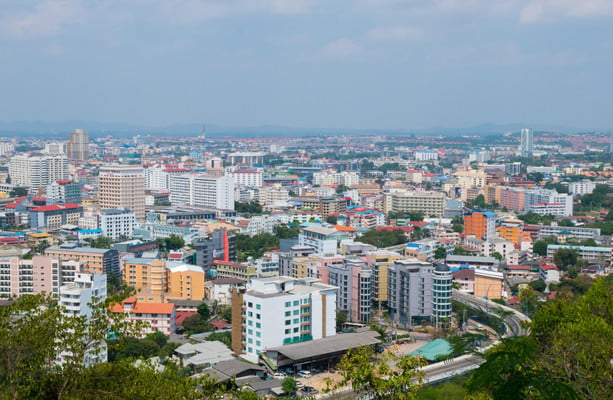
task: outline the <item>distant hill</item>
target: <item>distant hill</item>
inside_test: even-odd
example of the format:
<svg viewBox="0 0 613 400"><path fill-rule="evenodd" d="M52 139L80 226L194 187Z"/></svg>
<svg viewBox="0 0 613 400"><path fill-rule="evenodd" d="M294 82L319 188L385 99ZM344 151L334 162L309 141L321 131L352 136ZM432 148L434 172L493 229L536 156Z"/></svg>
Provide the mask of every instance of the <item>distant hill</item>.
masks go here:
<svg viewBox="0 0 613 400"><path fill-rule="evenodd" d="M577 128L551 125L514 123L506 124L493 124L489 123L470 127L460 128L438 127L414 129L344 129L289 127L285 126L248 126L242 127L207 124L207 138L238 137L290 137L327 135L386 135L395 136L415 134L420 135L442 135L446 136L467 135L493 135L508 132L519 132L520 128L529 127L535 130L560 133L573 133L583 131ZM92 138L110 135L117 137L131 137L138 134L143 135L187 137L200 135L202 130L202 123L193 123L175 124L163 126L151 126L113 122L109 123L76 120L55 122L39 121L18 121L14 122L0 121L0 136L40 137L54 139L67 139L70 132L77 128L86 129Z"/></svg>

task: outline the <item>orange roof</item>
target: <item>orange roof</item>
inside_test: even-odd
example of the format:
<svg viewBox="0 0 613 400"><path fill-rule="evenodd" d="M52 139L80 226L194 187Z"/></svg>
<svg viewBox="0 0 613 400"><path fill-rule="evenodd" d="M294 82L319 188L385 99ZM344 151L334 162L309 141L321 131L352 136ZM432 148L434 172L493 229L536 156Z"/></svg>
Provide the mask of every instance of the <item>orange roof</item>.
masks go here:
<svg viewBox="0 0 613 400"><path fill-rule="evenodd" d="M110 307L110 311L114 313L120 313L129 312L125 310L125 305L130 303L135 304L130 312L132 314L171 314L175 307L175 305L171 303L138 303L135 296L131 296L122 301L122 304L116 303Z"/></svg>
<svg viewBox="0 0 613 400"><path fill-rule="evenodd" d="M357 229L353 227L348 226L336 225L334 227L337 231L344 232L353 232L357 231Z"/></svg>

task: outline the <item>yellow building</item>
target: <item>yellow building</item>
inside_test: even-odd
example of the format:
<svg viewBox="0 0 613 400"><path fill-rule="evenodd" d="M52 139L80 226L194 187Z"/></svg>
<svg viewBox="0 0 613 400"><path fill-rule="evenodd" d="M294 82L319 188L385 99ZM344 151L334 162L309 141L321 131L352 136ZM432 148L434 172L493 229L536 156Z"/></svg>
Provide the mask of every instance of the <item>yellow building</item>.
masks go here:
<svg viewBox="0 0 613 400"><path fill-rule="evenodd" d="M257 276L257 272L256 267L252 266L248 264L243 264L235 262L227 261L215 260L213 262L212 269L215 269L217 278L234 278L239 279L245 282L249 281L252 278Z"/></svg>
<svg viewBox="0 0 613 400"><path fill-rule="evenodd" d="M166 261L164 260L137 258L129 258L124 260L124 282L128 285L133 287L137 290L142 290L155 295L160 295L166 293Z"/></svg>
<svg viewBox="0 0 613 400"><path fill-rule="evenodd" d="M494 299L498 299L502 298L503 286L503 274L499 272L482 270L475 270L474 287L474 296L482 298Z"/></svg>
<svg viewBox="0 0 613 400"><path fill-rule="evenodd" d="M203 300L205 296L205 274L203 269L197 266L185 264L166 267L167 279L167 297L169 298L187 300Z"/></svg>
<svg viewBox="0 0 613 400"><path fill-rule="evenodd" d="M367 263L371 268L373 273L372 278L372 286L373 300L380 302L388 302L388 269L394 265L394 261L400 259L401 255L395 252L383 250L379 250L377 251L370 252L366 255L365 259Z"/></svg>

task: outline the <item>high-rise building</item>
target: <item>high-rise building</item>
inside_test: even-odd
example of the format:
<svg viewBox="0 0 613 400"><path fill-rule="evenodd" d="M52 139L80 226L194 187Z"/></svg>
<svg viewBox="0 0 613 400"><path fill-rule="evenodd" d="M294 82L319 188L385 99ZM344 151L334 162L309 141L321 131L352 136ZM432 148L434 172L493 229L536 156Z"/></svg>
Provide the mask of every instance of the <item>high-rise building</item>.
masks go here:
<svg viewBox="0 0 613 400"><path fill-rule="evenodd" d="M494 237L496 230L496 213L489 211L472 210L464 215L464 235L473 235L480 239L490 239Z"/></svg>
<svg viewBox="0 0 613 400"><path fill-rule="evenodd" d="M102 231L104 236L110 237L111 239L116 240L123 236L130 238L131 237L136 226L135 213L129 210L123 209L108 209L106 210L101 210L97 216L98 222L98 226Z"/></svg>
<svg viewBox="0 0 613 400"><path fill-rule="evenodd" d="M135 213L137 220L142 221L145 217L145 184L144 171L142 166L134 165L109 165L100 167L99 182L99 204L102 209L127 209Z"/></svg>
<svg viewBox="0 0 613 400"><path fill-rule="evenodd" d="M20 154L11 158L9 165L9 174L12 185L26 185L33 189L44 188L50 183L59 180L67 179L68 175L68 165L66 155L56 155L32 156L24 154Z"/></svg>
<svg viewBox="0 0 613 400"><path fill-rule="evenodd" d="M232 296L232 348L236 354L243 354L243 357L252 362L258 362L259 354L266 349L292 343L314 340L336 335L336 309L337 287L320 283L316 278L297 279L284 276L277 277L252 279L247 285L246 289L236 289Z"/></svg>
<svg viewBox="0 0 613 400"><path fill-rule="evenodd" d="M234 180L229 176L211 176L203 174L180 174L170 176L170 200L173 205L188 205L212 209L217 209L234 210Z"/></svg>
<svg viewBox="0 0 613 400"><path fill-rule="evenodd" d="M80 204L82 200L81 192L82 184L68 180L57 180L47 185L46 191L47 205L72 203L73 204Z"/></svg>
<svg viewBox="0 0 613 400"><path fill-rule="evenodd" d="M433 271L433 289L432 312L432 319L436 327L443 323L447 323L450 321L452 314L452 307L451 300L452 296L453 276L451 270L446 264L436 264Z"/></svg>
<svg viewBox="0 0 613 400"><path fill-rule="evenodd" d="M75 129L75 131L70 133L70 138L66 145L67 155L69 159L84 161L87 161L89 157L89 137L88 132L86 132L82 129Z"/></svg>
<svg viewBox="0 0 613 400"><path fill-rule="evenodd" d="M347 313L349 321L366 323L370 322L372 311L371 303L372 299L372 270L365 262L359 259L345 259L342 264L332 264L328 266L328 283L338 287L337 309Z"/></svg>
<svg viewBox="0 0 613 400"><path fill-rule="evenodd" d="M520 147L521 157L527 158L532 157L533 151L533 130L525 128L521 130L521 143Z"/></svg>

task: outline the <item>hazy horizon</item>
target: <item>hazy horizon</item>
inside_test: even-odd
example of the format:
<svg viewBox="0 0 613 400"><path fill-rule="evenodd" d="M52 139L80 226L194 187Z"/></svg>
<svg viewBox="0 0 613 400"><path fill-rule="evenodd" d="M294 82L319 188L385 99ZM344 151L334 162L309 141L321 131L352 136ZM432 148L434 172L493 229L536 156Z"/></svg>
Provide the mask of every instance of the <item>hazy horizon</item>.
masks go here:
<svg viewBox="0 0 613 400"><path fill-rule="evenodd" d="M10 0L0 3L0 49L4 55L0 75L3 90L0 105L0 122L39 121L53 122L78 121L158 127L204 122L221 127L255 127L270 126L330 130L425 130L435 127L464 128L486 124L570 127L580 130L605 130L613 128L613 115L609 112L613 80L610 73L613 62L613 2L605 0L524 0L493 2L489 0L188 0L177 2L150 0L92 2L84 0Z"/></svg>

